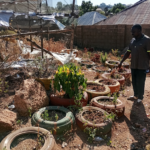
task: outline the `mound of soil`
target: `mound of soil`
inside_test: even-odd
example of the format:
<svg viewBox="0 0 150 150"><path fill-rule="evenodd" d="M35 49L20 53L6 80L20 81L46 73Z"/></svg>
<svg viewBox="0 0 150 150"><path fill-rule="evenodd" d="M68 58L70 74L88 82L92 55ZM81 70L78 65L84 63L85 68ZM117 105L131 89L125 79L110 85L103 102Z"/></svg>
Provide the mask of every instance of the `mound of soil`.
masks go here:
<svg viewBox="0 0 150 150"><path fill-rule="evenodd" d="M96 76L97 76L97 73L95 71L91 71L85 70L84 72L83 70L84 76L84 77L90 81L94 81Z"/></svg>
<svg viewBox="0 0 150 150"><path fill-rule="evenodd" d="M110 78L115 79L121 79L123 77L119 74L115 74L111 76L110 74Z"/></svg>
<svg viewBox="0 0 150 150"><path fill-rule="evenodd" d="M105 85L116 85L116 81L112 80L100 80L99 83L101 83Z"/></svg>
<svg viewBox="0 0 150 150"><path fill-rule="evenodd" d="M83 113L83 115L84 119L89 121L90 122L95 124L99 124L105 122L104 119L104 115L101 111L95 110L90 110Z"/></svg>
<svg viewBox="0 0 150 150"><path fill-rule="evenodd" d="M114 64L115 65L120 64L118 62L110 61L109 62L110 64Z"/></svg>
<svg viewBox="0 0 150 150"><path fill-rule="evenodd" d="M105 90L105 89L104 85L100 85L92 84L87 84L87 90L88 90L96 92L104 92Z"/></svg>
<svg viewBox="0 0 150 150"><path fill-rule="evenodd" d="M96 69L102 71L106 71L107 70L105 66L97 66Z"/></svg>
<svg viewBox="0 0 150 150"><path fill-rule="evenodd" d="M114 103L112 99L99 99L98 102L105 105L114 105ZM117 101L116 105L121 103Z"/></svg>
<svg viewBox="0 0 150 150"><path fill-rule="evenodd" d="M93 62L89 61L80 61L84 64L89 65L93 64Z"/></svg>
<svg viewBox="0 0 150 150"><path fill-rule="evenodd" d="M55 122L64 118L66 115L64 112L56 110L49 110L44 112L43 112L41 116L44 120L52 121L56 121Z"/></svg>

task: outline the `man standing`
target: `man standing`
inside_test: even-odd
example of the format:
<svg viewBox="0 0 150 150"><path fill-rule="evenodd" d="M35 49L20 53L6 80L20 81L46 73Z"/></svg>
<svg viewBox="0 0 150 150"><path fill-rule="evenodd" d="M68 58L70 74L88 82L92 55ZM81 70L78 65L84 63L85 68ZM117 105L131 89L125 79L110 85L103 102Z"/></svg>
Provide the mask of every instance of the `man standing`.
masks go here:
<svg viewBox="0 0 150 150"><path fill-rule="evenodd" d="M141 103L143 99L145 83L146 75L146 71L149 67L150 49L150 38L142 33L142 27L139 25L137 24L133 26L131 30L133 38L129 46L129 48L125 54L123 58L118 67L120 68L122 65L122 64L130 55L131 53L131 66L132 82L134 94L134 96L129 97L128 100L137 100L137 104L139 104Z"/></svg>

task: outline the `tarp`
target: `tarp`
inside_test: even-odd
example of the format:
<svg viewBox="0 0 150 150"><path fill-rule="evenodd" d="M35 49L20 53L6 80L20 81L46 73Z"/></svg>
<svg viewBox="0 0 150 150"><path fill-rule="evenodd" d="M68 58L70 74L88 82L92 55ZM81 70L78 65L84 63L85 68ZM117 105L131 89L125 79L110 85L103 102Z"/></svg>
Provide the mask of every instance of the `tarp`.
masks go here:
<svg viewBox="0 0 150 150"><path fill-rule="evenodd" d="M9 10L4 11L6 10L0 10L0 26L4 26L9 27L9 20L12 15L13 15L13 11Z"/></svg>

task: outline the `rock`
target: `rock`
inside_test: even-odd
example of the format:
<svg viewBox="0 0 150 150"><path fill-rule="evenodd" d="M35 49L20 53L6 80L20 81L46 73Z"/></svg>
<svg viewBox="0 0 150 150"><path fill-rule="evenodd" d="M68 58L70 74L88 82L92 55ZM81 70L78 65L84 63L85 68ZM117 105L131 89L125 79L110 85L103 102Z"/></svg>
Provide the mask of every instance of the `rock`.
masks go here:
<svg viewBox="0 0 150 150"><path fill-rule="evenodd" d="M14 97L14 104L16 109L21 116L28 116L32 113L33 113L41 108L49 105L49 99L47 95L44 87L38 82L33 79L26 79L28 80L24 80L23 83L18 91L16 91L16 93Z"/></svg>
<svg viewBox="0 0 150 150"><path fill-rule="evenodd" d="M13 127L15 122L17 118L17 113L11 111L7 109L5 109L1 111L0 114L0 132L3 132L13 130Z"/></svg>

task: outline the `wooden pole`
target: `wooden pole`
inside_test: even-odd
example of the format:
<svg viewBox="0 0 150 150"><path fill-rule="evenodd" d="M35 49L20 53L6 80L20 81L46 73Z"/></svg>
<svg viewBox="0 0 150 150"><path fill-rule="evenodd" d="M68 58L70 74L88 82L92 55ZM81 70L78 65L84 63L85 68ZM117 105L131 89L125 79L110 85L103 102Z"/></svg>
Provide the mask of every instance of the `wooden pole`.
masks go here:
<svg viewBox="0 0 150 150"><path fill-rule="evenodd" d="M74 25L71 33L71 40L70 45L71 53L73 49L74 37Z"/></svg>
<svg viewBox="0 0 150 150"><path fill-rule="evenodd" d="M50 33L54 34L55 33L56 34L68 32L71 32L73 30L54 30L46 31L48 30L44 31L41 31L43 32L39 31L30 32L22 33L14 34L10 35L6 35L0 36L0 39L7 38L16 37L21 36L34 35L46 34Z"/></svg>

